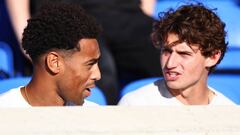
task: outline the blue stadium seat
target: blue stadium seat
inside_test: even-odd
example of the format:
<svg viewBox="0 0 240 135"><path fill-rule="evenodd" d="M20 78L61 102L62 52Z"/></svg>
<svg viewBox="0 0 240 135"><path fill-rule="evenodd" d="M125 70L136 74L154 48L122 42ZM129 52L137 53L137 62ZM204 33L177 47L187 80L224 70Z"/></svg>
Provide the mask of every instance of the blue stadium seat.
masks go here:
<svg viewBox="0 0 240 135"><path fill-rule="evenodd" d="M19 77L15 78L11 78L3 80L0 80L0 94L1 94L13 88L16 88L17 87L26 85L31 79L31 77Z"/></svg>
<svg viewBox="0 0 240 135"><path fill-rule="evenodd" d="M7 77L13 77L14 75L13 57L12 51L10 47L5 42L1 42L0 40L0 64L1 62L0 66L0 70L7 75L5 76Z"/></svg>
<svg viewBox="0 0 240 135"><path fill-rule="evenodd" d="M240 83L240 75L234 74L213 74L209 76L208 82L209 86L213 87L214 88L233 101L239 105L240 105L240 89L239 91Z"/></svg>
<svg viewBox="0 0 240 135"><path fill-rule="evenodd" d="M229 47L229 48L226 52L224 57L220 64L217 67L217 69L222 70L239 70L240 72L240 59L239 61L240 55L240 47Z"/></svg>
<svg viewBox="0 0 240 135"><path fill-rule="evenodd" d="M208 7L212 9L217 9L216 13L217 13L226 25L227 37L228 40L231 45L231 46L240 47L240 19L236 19L236 15L240 14L240 8L236 3L234 0L211 0L207 1L198 1L201 2ZM161 12L167 11L170 7L171 8L175 9L184 4L189 3L187 0L157 0L153 16L154 18L158 19L158 13ZM194 1L189 1L192 2Z"/></svg>
<svg viewBox="0 0 240 135"><path fill-rule="evenodd" d="M106 99L102 91L103 90L101 90L97 87L93 88L91 90L91 95L85 99L88 99L86 100L92 101L100 105L107 105Z"/></svg>
<svg viewBox="0 0 240 135"><path fill-rule="evenodd" d="M161 78L155 77L152 78L147 78L139 80L134 81L128 84L121 90L120 94L120 98L129 92L130 92L139 88L143 86L151 83Z"/></svg>
<svg viewBox="0 0 240 135"><path fill-rule="evenodd" d="M214 88L227 97L237 104L240 105L240 93L239 89L240 79L240 75L227 75L225 74L221 75L215 74L217 75L212 74L214 75L210 75L208 81L209 86L213 87ZM145 78L147 79L143 79L135 81L129 84L122 89L121 93L121 97L128 93L129 92L133 91L143 86L151 83L161 78Z"/></svg>
<svg viewBox="0 0 240 135"><path fill-rule="evenodd" d="M13 88L16 88L17 87L26 85L31 79L31 77L19 77L15 78L11 78L3 80L0 80L0 94L1 94ZM92 93L91 96L88 97L87 100L94 102L100 105L104 105L108 104L106 102L105 96L104 96L102 91L98 88L97 89L96 87L91 90Z"/></svg>

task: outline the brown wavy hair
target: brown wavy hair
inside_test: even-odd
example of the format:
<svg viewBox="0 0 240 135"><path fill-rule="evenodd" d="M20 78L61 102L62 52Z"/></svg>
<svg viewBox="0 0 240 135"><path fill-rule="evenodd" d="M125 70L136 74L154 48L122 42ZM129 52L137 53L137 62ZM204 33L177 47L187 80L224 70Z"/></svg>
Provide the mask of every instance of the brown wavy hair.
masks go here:
<svg viewBox="0 0 240 135"><path fill-rule="evenodd" d="M219 50L221 52L221 56L219 60L216 65L210 68L210 73L220 62L224 56L228 44L225 40L226 32L224 29L225 27L225 23L221 21L215 12L213 12L217 9L210 9L206 8L203 4L199 3L195 4L182 5L178 9L174 10L175 9L170 9L166 12L159 13L159 20L154 23L153 27L153 31L151 36L153 43L156 48L161 48L166 41L167 37L169 33L174 33L178 35L180 42L186 42L190 45L198 45L202 55L206 57L210 57Z"/></svg>

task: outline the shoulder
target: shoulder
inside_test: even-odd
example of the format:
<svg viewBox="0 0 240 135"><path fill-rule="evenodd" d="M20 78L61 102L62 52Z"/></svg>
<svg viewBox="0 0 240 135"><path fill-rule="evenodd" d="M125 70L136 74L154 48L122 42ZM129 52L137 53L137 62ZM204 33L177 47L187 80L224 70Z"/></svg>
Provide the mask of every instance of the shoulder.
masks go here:
<svg viewBox="0 0 240 135"><path fill-rule="evenodd" d="M228 98L218 91L211 87L209 87L216 95L213 99L211 103L211 105L237 105L235 103Z"/></svg>
<svg viewBox="0 0 240 135"><path fill-rule="evenodd" d="M144 86L140 88L128 93L122 97L118 104L121 105L143 105L152 104L156 103L156 99L160 98L160 94L159 90L161 83L160 85L161 80L158 80L154 82ZM149 102L153 102L151 103Z"/></svg>
<svg viewBox="0 0 240 135"><path fill-rule="evenodd" d="M17 87L19 88L14 88L9 90L5 92L0 95L0 100L9 99L7 98L18 96L18 94L21 92L19 92L21 87Z"/></svg>
<svg viewBox="0 0 240 135"><path fill-rule="evenodd" d="M96 103L92 102L85 99L83 105L82 104L83 107L92 106L100 106ZM67 106L78 106L72 102L68 102L64 105Z"/></svg>
<svg viewBox="0 0 240 135"><path fill-rule="evenodd" d="M20 86L20 87L8 90L8 91L0 95L0 107L24 107L29 106L24 99L21 94L20 89L23 86Z"/></svg>
<svg viewBox="0 0 240 135"><path fill-rule="evenodd" d="M99 106L97 103L86 100L84 100L84 105L83 103L84 108L86 106Z"/></svg>

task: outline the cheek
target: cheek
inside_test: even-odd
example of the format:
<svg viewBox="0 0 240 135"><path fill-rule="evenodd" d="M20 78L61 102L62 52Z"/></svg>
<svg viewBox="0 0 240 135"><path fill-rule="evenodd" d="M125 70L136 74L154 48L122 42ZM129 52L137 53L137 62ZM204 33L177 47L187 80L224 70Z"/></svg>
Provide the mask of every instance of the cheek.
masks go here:
<svg viewBox="0 0 240 135"><path fill-rule="evenodd" d="M82 88L86 86L89 76L89 74L85 73L77 73L79 74L75 74L71 75L74 77L72 78L75 83L76 84L78 85L76 86Z"/></svg>
<svg viewBox="0 0 240 135"><path fill-rule="evenodd" d="M69 67L67 73L65 75L66 81L65 83L67 83L67 82L71 84L67 84L70 86L68 87L74 87L74 89L80 89L78 88L82 89L85 85L87 81L88 77L89 76L87 72L84 71L84 69L82 69L74 67Z"/></svg>
<svg viewBox="0 0 240 135"><path fill-rule="evenodd" d="M73 63L74 62L70 63L66 69L67 73L66 71L65 77L69 79L68 81L71 81L73 86L78 89L83 89L86 85L89 78L91 74L87 67L83 65L79 62L75 62Z"/></svg>
<svg viewBox="0 0 240 135"><path fill-rule="evenodd" d="M86 75L76 75L70 79L72 79L73 80L69 82L71 83L67 85L69 85L69 90L73 92L70 92L74 95L79 97L79 94L82 95L84 91L84 89L85 89L87 85L88 79L89 78L85 77Z"/></svg>
<svg viewBox="0 0 240 135"><path fill-rule="evenodd" d="M197 60L192 60L190 61L183 61L182 64L186 73L187 73L191 76L201 74L203 72L204 68L204 64Z"/></svg>
<svg viewBox="0 0 240 135"><path fill-rule="evenodd" d="M160 55L160 62L162 69L164 67L166 63L167 57L165 56Z"/></svg>

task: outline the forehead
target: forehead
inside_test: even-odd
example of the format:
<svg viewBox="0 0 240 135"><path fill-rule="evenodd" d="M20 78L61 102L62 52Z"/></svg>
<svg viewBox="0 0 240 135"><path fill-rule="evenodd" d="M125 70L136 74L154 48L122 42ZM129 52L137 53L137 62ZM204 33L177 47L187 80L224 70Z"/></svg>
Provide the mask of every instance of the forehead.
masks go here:
<svg viewBox="0 0 240 135"><path fill-rule="evenodd" d="M179 39L178 35L173 33L169 33L167 37L165 44L164 42L164 47L173 48L171 49L175 48L173 49L188 50L196 51L200 48L196 45L190 45L186 42L181 42Z"/></svg>
<svg viewBox="0 0 240 135"><path fill-rule="evenodd" d="M95 55L99 55L100 52L98 43L96 39L82 39L79 41L79 45L78 43L80 50L80 54L85 55L83 54L88 55L86 54Z"/></svg>
<svg viewBox="0 0 240 135"><path fill-rule="evenodd" d="M87 50L98 49L98 43L96 39L91 39L83 38L85 39L81 39L78 43L78 44L80 48L80 51L82 49Z"/></svg>
<svg viewBox="0 0 240 135"><path fill-rule="evenodd" d="M179 39L178 35L173 33L168 33L167 38L165 44L165 45L169 45L173 43L178 41Z"/></svg>

